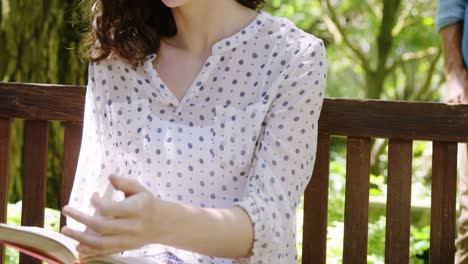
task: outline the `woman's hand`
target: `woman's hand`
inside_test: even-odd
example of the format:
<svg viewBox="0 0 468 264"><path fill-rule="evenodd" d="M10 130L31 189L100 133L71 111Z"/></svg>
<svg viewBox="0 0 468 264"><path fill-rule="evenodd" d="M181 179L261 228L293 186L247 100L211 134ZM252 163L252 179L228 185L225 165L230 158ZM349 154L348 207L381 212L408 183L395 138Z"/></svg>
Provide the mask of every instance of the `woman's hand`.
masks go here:
<svg viewBox="0 0 468 264"><path fill-rule="evenodd" d="M120 202L112 201L102 201L95 192L91 199L91 203L96 209L96 214L91 216L83 213L67 206L62 209L64 214L87 226L85 231L81 232L64 226L61 230L62 233L80 242L77 248L80 255L80 259L91 256L104 255L108 255L132 249L139 248L147 244L153 243L159 234L159 230L163 230L156 219L157 211L157 203L158 199L153 196L151 192L141 185L138 181L121 177L111 175L109 178L115 189L124 192L126 198Z"/></svg>
<svg viewBox="0 0 468 264"><path fill-rule="evenodd" d="M457 104L462 103L468 103L468 71L464 69L458 70L460 71L450 73L447 77L445 102Z"/></svg>

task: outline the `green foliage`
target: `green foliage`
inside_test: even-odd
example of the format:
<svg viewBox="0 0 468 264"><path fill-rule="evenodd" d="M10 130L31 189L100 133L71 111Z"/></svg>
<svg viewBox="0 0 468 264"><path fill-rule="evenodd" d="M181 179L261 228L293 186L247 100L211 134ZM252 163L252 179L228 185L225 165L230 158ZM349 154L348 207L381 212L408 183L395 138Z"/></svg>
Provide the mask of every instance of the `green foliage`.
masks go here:
<svg viewBox="0 0 468 264"><path fill-rule="evenodd" d="M438 91L443 79L440 60L440 52L437 32L435 32L433 19L435 7L435 1L427 1L411 0L407 1L391 0L380 1L372 0L359 1L347 0L323 0L315 1L293 0L275 0L268 6L267 10L276 15L288 17L301 28L325 40L330 66L327 88L327 95L335 97L349 97L409 100L436 100L440 97ZM341 81L346 79L346 85Z"/></svg>

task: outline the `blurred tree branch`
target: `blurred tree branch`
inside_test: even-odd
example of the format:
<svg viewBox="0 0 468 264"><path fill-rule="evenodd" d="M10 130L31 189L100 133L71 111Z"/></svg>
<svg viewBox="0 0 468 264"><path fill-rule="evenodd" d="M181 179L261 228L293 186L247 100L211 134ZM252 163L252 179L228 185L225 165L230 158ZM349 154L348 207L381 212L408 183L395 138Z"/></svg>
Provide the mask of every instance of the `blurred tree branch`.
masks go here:
<svg viewBox="0 0 468 264"><path fill-rule="evenodd" d="M401 67L404 63L410 63L408 62L418 61L425 58L438 57L441 49L434 47L427 48L429 49L413 52L409 52L405 53L402 55L386 69L386 72L389 73L393 72L397 67Z"/></svg>
<svg viewBox="0 0 468 264"><path fill-rule="evenodd" d="M326 5L325 5L330 15L324 14L326 20L326 24L328 22L333 29L330 30L333 35L334 35L336 39L342 39L346 44L349 48L360 61L363 67L366 71L370 71L370 69L368 61L364 54L357 45L352 42L346 33L337 16L334 11L334 7L331 5L330 0L325 0ZM323 9L325 8L321 0L320 3Z"/></svg>
<svg viewBox="0 0 468 264"><path fill-rule="evenodd" d="M415 90L411 97L408 98L408 100L412 100L425 101L429 99L428 97L428 93L430 90L432 84L434 72L435 72L437 63L438 63L441 57L442 53L441 49L437 49L437 52L435 56L430 63L430 66L426 76L425 82L419 88Z"/></svg>

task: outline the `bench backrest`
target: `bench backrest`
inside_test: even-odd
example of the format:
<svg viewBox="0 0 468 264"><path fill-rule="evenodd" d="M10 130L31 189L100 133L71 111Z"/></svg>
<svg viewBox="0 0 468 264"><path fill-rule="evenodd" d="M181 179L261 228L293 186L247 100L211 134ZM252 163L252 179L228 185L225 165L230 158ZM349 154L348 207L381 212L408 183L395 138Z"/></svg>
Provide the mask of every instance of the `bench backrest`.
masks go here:
<svg viewBox="0 0 468 264"><path fill-rule="evenodd" d="M368 100L326 99L320 118L319 129L318 154L312 178L306 190L304 198L303 263L326 263L327 212L329 172L330 135L347 136L347 142L343 259L343 263L367 263L367 248L371 138L389 138L385 246L385 263L409 263L410 222L412 165L412 140L433 141L432 168L430 246L430 263L453 263L455 250L454 244L455 236L456 209L457 155L457 142L468 142L468 105L449 105L438 103Z"/></svg>
<svg viewBox="0 0 468 264"><path fill-rule="evenodd" d="M347 137L346 183L343 253L343 263L366 263L367 249L371 138L389 138L385 250L386 263L409 263L409 246L411 191L412 140L427 140L433 142L430 261L434 263L453 263L455 230L457 163L457 142L468 142L468 105L449 105L437 103L366 100L334 99L326 98L324 104L319 123L318 153L312 178L305 192L304 201L303 264L326 263L326 256L330 137L335 135ZM44 226L45 193L47 165L48 122L52 120L62 121L65 126L63 172L61 190L56 191L61 194L61 206L66 204L70 194L79 153L82 131L82 117L86 87L44 84L0 83L0 222L6 222L9 150L11 119L18 118L25 119L24 132L22 225ZM21 263L40 263L21 254ZM3 260L3 252L0 247L0 264ZM60 226L65 224L62 216Z"/></svg>

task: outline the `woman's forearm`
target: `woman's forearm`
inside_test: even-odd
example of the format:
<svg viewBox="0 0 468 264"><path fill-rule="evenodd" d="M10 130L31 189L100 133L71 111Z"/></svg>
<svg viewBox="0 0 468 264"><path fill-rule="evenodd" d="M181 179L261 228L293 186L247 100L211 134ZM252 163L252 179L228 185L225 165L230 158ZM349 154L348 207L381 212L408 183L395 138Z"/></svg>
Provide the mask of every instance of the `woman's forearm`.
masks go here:
<svg viewBox="0 0 468 264"><path fill-rule="evenodd" d="M225 258L240 258L249 256L251 252L253 241L253 227L250 219L247 213L239 207L223 208L199 208L188 205L159 199L157 207L155 219L161 219L160 223L163 225L164 234L157 236L154 242L210 256Z"/></svg>
<svg viewBox="0 0 468 264"><path fill-rule="evenodd" d="M457 23L445 27L440 31L440 35L442 40L442 47L444 55L445 66L446 74L448 75L452 74L456 74L465 68L462 57L461 46L462 23Z"/></svg>
<svg viewBox="0 0 468 264"><path fill-rule="evenodd" d="M247 213L241 207L219 208L201 208L181 203L164 200L154 197L152 193L136 180L115 176L111 176L110 180L115 189L125 193L126 198L119 202L102 199L95 193L90 202L96 209L98 213L93 216L71 207L65 206L61 212L88 227L84 232L63 226L61 232L79 242L78 251L81 256L107 255L127 250L136 249L148 244L162 244L201 254L215 257L236 259L250 256L253 244L253 225Z"/></svg>

